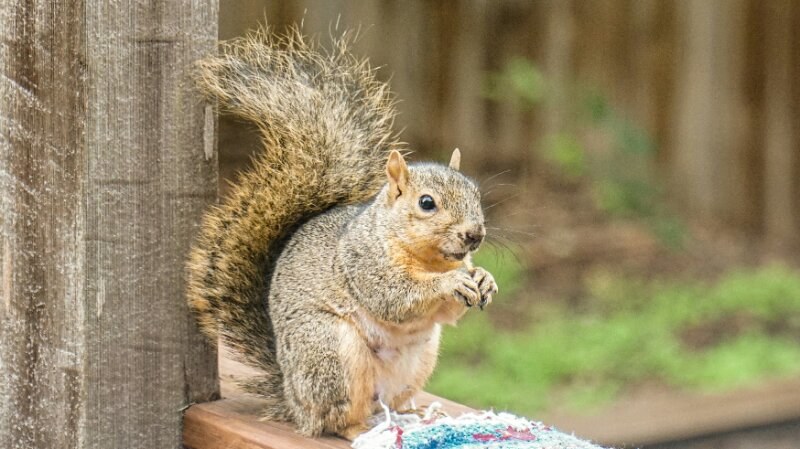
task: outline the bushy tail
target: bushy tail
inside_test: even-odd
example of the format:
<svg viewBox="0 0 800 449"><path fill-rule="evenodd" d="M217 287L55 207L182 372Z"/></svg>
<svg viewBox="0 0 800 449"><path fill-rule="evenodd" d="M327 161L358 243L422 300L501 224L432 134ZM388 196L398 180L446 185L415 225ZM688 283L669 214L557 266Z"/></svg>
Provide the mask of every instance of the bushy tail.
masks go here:
<svg viewBox="0 0 800 449"><path fill-rule="evenodd" d="M334 206L364 201L374 195L384 182L383 167L388 151L399 147L392 126L394 115L393 102L385 84L377 81L367 63L356 59L347 51L346 38L335 42L333 51L325 51L303 38L296 29L279 38L262 30L223 44L220 55L199 62L198 81L201 90L224 111L255 124L260 133L265 150L254 161L254 168L240 176L238 186L222 204L207 213L188 262L188 301L205 333L238 353L242 361L267 373L267 377L253 381L251 387L269 395L280 385L280 372L275 362L272 329L267 313L266 294L277 243L301 221Z"/></svg>

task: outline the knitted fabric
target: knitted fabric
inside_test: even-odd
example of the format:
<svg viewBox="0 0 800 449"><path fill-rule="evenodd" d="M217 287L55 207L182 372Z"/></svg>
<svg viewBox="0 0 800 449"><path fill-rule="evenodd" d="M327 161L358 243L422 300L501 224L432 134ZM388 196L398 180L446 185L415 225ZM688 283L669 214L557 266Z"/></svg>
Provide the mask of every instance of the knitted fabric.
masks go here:
<svg viewBox="0 0 800 449"><path fill-rule="evenodd" d="M437 449L460 448L464 449L495 448L514 449L518 448L537 449L602 449L601 447L567 434L560 432L549 426L507 413L496 413L488 411L479 413L468 413L455 418L447 416L443 417L435 417L427 416L420 418L415 415L399 415L395 413L387 413L385 420L354 440L351 446L355 449Z"/></svg>

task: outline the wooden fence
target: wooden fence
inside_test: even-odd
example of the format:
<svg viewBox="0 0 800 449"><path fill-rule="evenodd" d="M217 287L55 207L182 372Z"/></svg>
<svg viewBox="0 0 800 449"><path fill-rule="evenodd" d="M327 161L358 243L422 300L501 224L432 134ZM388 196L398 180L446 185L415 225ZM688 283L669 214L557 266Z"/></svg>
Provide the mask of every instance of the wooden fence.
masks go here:
<svg viewBox="0 0 800 449"><path fill-rule="evenodd" d="M216 0L173 0L165 2L126 0L113 2L75 1L39 2L0 0L0 447L11 449L112 448L181 448L182 410L193 402L211 399L217 393L216 356L200 336L184 302L183 263L202 210L216 198L216 157L213 113L195 92L188 74L192 62L215 48L217 24Z"/></svg>
<svg viewBox="0 0 800 449"><path fill-rule="evenodd" d="M514 0L402 1L290 0L286 1L222 0L220 16L220 37L229 38L265 19L276 25L303 21L307 32L325 34L336 25L362 29L358 50L375 64L388 67L383 71L401 100L399 124L406 129L403 138L427 156L440 155L457 146L465 150L465 164L499 171L513 166L523 177L535 173L540 160L531 149L542 138L569 125L569 115L556 101L530 111L488 100L483 93L487 72L500 70L509 59L522 56L537 64L556 88L573 83L597 87L613 105L655 137L657 170L671 192L671 198L686 214L750 232L781 244L796 244L800 235L800 42L800 2L793 0ZM223 166L240 162L242 156L222 154ZM221 148L231 136L223 130Z"/></svg>

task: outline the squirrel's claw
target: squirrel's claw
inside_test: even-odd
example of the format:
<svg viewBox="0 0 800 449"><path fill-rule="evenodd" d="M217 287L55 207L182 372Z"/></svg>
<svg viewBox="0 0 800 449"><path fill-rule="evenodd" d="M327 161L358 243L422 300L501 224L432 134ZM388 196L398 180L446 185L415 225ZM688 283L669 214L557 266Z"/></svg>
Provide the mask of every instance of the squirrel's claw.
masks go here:
<svg viewBox="0 0 800 449"><path fill-rule="evenodd" d="M453 294L459 299L464 302L465 305L470 308L474 305L478 304L481 300L481 295L477 285L474 286L469 283L463 283Z"/></svg>
<svg viewBox="0 0 800 449"><path fill-rule="evenodd" d="M499 291L493 276L489 272L482 268L476 266L471 273L472 277L478 285L480 292L480 300L478 304L481 310L483 310L485 306L491 303L494 295Z"/></svg>
<svg viewBox="0 0 800 449"><path fill-rule="evenodd" d="M472 307L472 305L466 297L461 293L457 291L454 294L456 297L464 303L466 307Z"/></svg>
<svg viewBox="0 0 800 449"><path fill-rule="evenodd" d="M466 272L456 272L456 277L451 279L456 282L451 289L454 298L464 303L466 307L471 307L478 304L481 300L481 294L479 286L470 273Z"/></svg>

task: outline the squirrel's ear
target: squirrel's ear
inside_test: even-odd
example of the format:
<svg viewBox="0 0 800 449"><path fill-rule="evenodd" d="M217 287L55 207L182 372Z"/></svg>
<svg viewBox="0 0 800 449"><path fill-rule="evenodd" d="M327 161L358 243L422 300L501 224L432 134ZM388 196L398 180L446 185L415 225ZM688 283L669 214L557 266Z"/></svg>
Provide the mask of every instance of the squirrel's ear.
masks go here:
<svg viewBox="0 0 800 449"><path fill-rule="evenodd" d="M461 158L461 154L459 149L457 147L453 152L449 163L449 167L455 170L459 170Z"/></svg>
<svg viewBox="0 0 800 449"><path fill-rule="evenodd" d="M386 166L386 172L388 177L389 187L388 195L389 195L390 204L405 192L407 187L408 173L408 167L402 155L397 150L393 150L389 155Z"/></svg>

